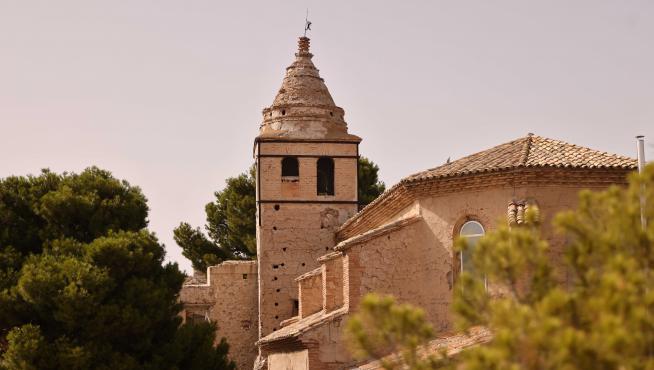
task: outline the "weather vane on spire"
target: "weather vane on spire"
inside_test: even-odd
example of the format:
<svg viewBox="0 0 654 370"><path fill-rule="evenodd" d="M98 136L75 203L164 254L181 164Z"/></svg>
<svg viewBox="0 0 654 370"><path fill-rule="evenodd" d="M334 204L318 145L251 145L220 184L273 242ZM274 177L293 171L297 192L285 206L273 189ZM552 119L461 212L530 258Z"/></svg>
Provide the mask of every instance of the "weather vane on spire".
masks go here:
<svg viewBox="0 0 654 370"><path fill-rule="evenodd" d="M306 37L306 34L308 30L311 30L312 21L311 23L308 19L308 8L307 8L305 20L304 33L304 37Z"/></svg>

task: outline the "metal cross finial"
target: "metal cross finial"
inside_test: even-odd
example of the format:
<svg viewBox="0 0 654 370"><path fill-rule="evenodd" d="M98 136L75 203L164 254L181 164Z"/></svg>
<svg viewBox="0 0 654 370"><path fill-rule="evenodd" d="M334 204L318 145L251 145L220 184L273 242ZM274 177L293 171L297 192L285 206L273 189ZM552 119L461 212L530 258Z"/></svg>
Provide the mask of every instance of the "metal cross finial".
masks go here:
<svg viewBox="0 0 654 370"><path fill-rule="evenodd" d="M304 35L305 38L308 30L311 30L311 26L312 22L311 23L308 19L308 8L307 8L305 20Z"/></svg>

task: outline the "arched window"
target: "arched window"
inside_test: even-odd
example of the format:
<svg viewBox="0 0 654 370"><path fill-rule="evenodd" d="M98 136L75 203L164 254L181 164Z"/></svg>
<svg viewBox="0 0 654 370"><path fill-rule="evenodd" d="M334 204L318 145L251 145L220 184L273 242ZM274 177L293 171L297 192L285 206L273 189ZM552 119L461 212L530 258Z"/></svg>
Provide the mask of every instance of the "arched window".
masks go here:
<svg viewBox="0 0 654 370"><path fill-rule="evenodd" d="M299 175L299 164L297 158L293 157L286 157L282 159L282 177L298 177Z"/></svg>
<svg viewBox="0 0 654 370"><path fill-rule="evenodd" d="M334 195L334 163L333 158L323 157L318 159L317 164L317 195Z"/></svg>
<svg viewBox="0 0 654 370"><path fill-rule="evenodd" d="M460 237L466 241L468 247L460 253L460 270L461 272L465 271L470 273L475 274L472 258L476 245L479 240L485 233L483 226L477 221L467 221L462 226L460 230Z"/></svg>

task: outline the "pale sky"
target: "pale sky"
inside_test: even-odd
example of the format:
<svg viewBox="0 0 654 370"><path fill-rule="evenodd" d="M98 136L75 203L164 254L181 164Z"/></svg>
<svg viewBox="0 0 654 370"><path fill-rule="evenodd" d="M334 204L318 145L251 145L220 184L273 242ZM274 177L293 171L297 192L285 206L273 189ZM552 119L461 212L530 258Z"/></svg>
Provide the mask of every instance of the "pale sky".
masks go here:
<svg viewBox="0 0 654 370"><path fill-rule="evenodd" d="M204 206L224 184L224 180L245 170L252 162L252 146L261 118L261 109L271 104L294 53L308 6L314 61L338 105L345 109L350 132L362 137L361 152L380 165L382 178L389 186L411 173L532 133L619 154L635 156L635 134L646 134L648 159L654 159L654 1L497 0L379 1L185 1L0 0L0 176L35 174L46 167L58 172L82 170L94 164L142 188L150 203L150 227L166 246L169 258L188 271L190 265L172 239L172 229L183 220L200 227L205 221Z"/></svg>

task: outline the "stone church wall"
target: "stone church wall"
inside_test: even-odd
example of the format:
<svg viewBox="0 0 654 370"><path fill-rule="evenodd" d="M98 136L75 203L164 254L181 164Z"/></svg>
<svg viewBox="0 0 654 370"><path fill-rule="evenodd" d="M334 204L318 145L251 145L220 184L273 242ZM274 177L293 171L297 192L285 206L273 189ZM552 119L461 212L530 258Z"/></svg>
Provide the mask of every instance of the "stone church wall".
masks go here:
<svg viewBox="0 0 654 370"><path fill-rule="evenodd" d="M322 269L318 268L297 279L298 283L299 315L298 313L299 318L306 317L323 309L323 284Z"/></svg>
<svg viewBox="0 0 654 370"><path fill-rule="evenodd" d="M513 200L534 199L540 208L542 235L551 243L551 253L556 265L562 257L564 240L555 234L551 225L554 215L561 211L575 208L578 202L578 192L583 188L574 186L508 188L492 188L423 198L396 216L389 218L394 222L405 219L406 225L346 247L343 257L333 254L321 258L323 275L323 304L327 307L324 297L329 296L329 289L346 291L344 304L349 306L350 312L355 312L362 297L369 292L394 295L399 301L421 306L437 331L447 331L452 329L450 308L458 266L454 266L453 244L461 225L468 220L478 220L488 232L507 222L507 204ZM339 317L314 328L300 336L301 343L320 343L320 346L308 346L311 357L316 359L311 368L326 369L336 369L353 364L341 336L345 318ZM342 267L342 283L335 283L327 272ZM558 273L564 283L569 277L562 268ZM327 284L328 276L333 282ZM599 185L595 190L603 189Z"/></svg>
<svg viewBox="0 0 654 370"><path fill-rule="evenodd" d="M236 362L238 369L251 369L257 354L255 343L258 337L257 324L258 317L257 304L257 270L255 261L226 261L219 265L208 267L207 284L185 285L180 294L180 300L185 303L182 315L185 319L204 316L218 325L217 342L224 336L230 345L229 357Z"/></svg>
<svg viewBox="0 0 654 370"><path fill-rule="evenodd" d="M322 305L327 313L344 306L344 283L345 279L344 270L344 260L342 256L340 253L332 253L326 258L321 258L320 261L322 264L322 285L323 289L322 294Z"/></svg>
<svg viewBox="0 0 654 370"><path fill-rule="evenodd" d="M482 224L486 232L496 229L499 224L507 225L507 206L510 201L523 201L528 199L535 201L540 211L542 236L550 243L550 251L553 264L558 267L557 275L562 283L568 279L568 274L561 264L564 251L564 239L555 233L552 224L553 219L558 212L577 208L579 191L589 187L553 185L555 186L521 187L517 188L509 187L502 187L473 191L463 191L439 197L427 197L419 200L421 213L432 232L438 245L448 251L450 258L454 257L453 250L454 239L458 236L460 227L468 220L476 220ZM456 279L457 269L453 267L448 271L443 271L444 274L451 273ZM606 186L591 187L591 190L602 190Z"/></svg>
<svg viewBox="0 0 654 370"><path fill-rule="evenodd" d="M451 291L445 272L450 270L451 259L450 252L436 241L432 232L423 220L419 220L396 231L386 234L352 247L346 251L348 261L349 279L349 308L356 311L362 297L371 292L394 295L399 301L413 304L423 308L436 329L447 329L449 325L448 305L451 299Z"/></svg>

